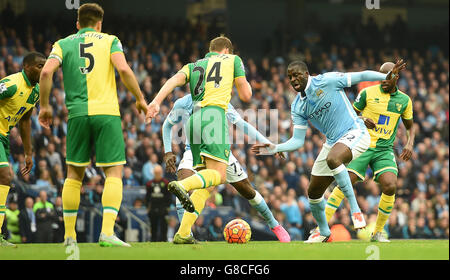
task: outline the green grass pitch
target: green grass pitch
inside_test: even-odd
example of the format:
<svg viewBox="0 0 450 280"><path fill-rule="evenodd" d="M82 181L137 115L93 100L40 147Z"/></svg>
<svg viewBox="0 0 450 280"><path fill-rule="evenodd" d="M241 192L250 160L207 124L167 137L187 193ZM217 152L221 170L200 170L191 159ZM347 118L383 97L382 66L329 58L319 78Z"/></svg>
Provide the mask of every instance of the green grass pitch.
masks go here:
<svg viewBox="0 0 450 280"><path fill-rule="evenodd" d="M79 259L84 260L167 260L365 260L371 258L385 260L449 260L449 240L394 240L390 243L373 243L361 241L341 242L317 244L305 244L299 241L288 243L282 243L274 241L252 241L246 244L229 244L225 242L203 242L193 245L176 245L164 242L150 243L131 243L132 248L104 248L95 243L82 243L78 244ZM75 250L68 249L61 244L19 244L17 248L10 248L0 247L0 260L36 260L40 259L63 260L77 256Z"/></svg>

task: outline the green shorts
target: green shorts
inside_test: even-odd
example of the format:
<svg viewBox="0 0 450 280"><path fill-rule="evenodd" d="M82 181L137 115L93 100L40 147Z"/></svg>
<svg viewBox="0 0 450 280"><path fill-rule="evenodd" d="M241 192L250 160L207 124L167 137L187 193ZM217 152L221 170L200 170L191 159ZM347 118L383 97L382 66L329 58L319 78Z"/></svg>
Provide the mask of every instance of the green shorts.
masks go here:
<svg viewBox="0 0 450 280"><path fill-rule="evenodd" d="M122 133L121 118L118 116L102 115L96 115L92 116L81 116L69 119L67 131L66 154L66 164L76 166L86 166L90 164L92 149L95 148L96 166L103 167L121 165L126 164L124 139Z"/></svg>
<svg viewBox="0 0 450 280"><path fill-rule="evenodd" d="M9 142L9 138L6 136L0 135L0 168L9 166L8 160L10 151Z"/></svg>
<svg viewBox="0 0 450 280"><path fill-rule="evenodd" d="M370 148L356 159L350 162L347 167L347 170L355 174L362 180L364 180L366 171L369 165L374 174L375 181L377 181L380 175L386 172L391 172L398 176L398 171L396 162L395 155L392 149L384 149Z"/></svg>
<svg viewBox="0 0 450 280"><path fill-rule="evenodd" d="M230 147L228 129L228 122L225 115L225 111L223 108L216 106L208 106L202 108L198 107L194 109L194 112L191 116L187 125L187 134L193 157L193 168L205 167L204 157L206 157L228 164L230 152Z"/></svg>

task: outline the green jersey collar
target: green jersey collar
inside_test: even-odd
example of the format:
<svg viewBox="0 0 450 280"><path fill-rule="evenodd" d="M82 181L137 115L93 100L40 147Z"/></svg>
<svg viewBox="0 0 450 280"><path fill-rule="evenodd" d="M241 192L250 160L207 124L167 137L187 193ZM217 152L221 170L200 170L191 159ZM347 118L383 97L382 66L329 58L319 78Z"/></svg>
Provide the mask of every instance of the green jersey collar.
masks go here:
<svg viewBox="0 0 450 280"><path fill-rule="evenodd" d="M214 55L219 55L219 53L215 52L210 52L206 54L205 57L205 58L210 57Z"/></svg>
<svg viewBox="0 0 450 280"><path fill-rule="evenodd" d="M97 32L96 30L90 27L86 27L81 29L77 32L77 34L81 34L89 31L96 32Z"/></svg>
<svg viewBox="0 0 450 280"><path fill-rule="evenodd" d="M22 70L22 74L24 78L24 79L29 87L30 85L31 87L31 84L24 70Z"/></svg>
<svg viewBox="0 0 450 280"><path fill-rule="evenodd" d="M396 91L392 93L389 94L392 96L399 94L398 93L398 89L399 91L398 86L396 86ZM382 87L380 83L379 87L381 92L387 94L389 93L387 92L385 92Z"/></svg>

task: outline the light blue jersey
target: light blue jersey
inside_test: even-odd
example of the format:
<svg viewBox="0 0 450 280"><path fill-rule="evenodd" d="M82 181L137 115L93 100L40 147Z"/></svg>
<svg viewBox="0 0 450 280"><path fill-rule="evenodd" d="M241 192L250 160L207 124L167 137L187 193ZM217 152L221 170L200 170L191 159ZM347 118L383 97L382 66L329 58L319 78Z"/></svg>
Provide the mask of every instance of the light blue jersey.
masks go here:
<svg viewBox="0 0 450 280"><path fill-rule="evenodd" d="M302 97L300 93L297 96L291 106L291 114L294 126L300 128L306 128L308 124L308 120L322 133L327 137L327 144L332 145L335 143L350 130L355 129L367 130L362 120L357 116L344 92L344 88L352 86L352 77L350 73L329 72L318 76L309 76L305 90L306 96Z"/></svg>
<svg viewBox="0 0 450 280"><path fill-rule="evenodd" d="M192 99L192 95L189 94L175 101L174 105L167 117L167 120L172 126L176 124L181 123L184 125L189 118L192 114L194 105ZM238 112L234 108L231 104L228 104L228 109L226 113L226 117L231 124L235 124L242 119ZM185 147L186 150L190 150L190 146L188 141L186 138Z"/></svg>

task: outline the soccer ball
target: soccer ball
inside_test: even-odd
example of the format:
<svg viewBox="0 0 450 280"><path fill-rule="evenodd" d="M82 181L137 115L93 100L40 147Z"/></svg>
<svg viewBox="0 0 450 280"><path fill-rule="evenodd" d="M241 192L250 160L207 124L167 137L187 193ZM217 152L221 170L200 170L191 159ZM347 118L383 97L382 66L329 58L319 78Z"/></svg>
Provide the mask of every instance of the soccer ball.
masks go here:
<svg viewBox="0 0 450 280"><path fill-rule="evenodd" d="M251 235L251 229L248 223L245 221L241 219L234 219L227 224L224 229L224 236L225 240L229 243L246 243L250 241Z"/></svg>

